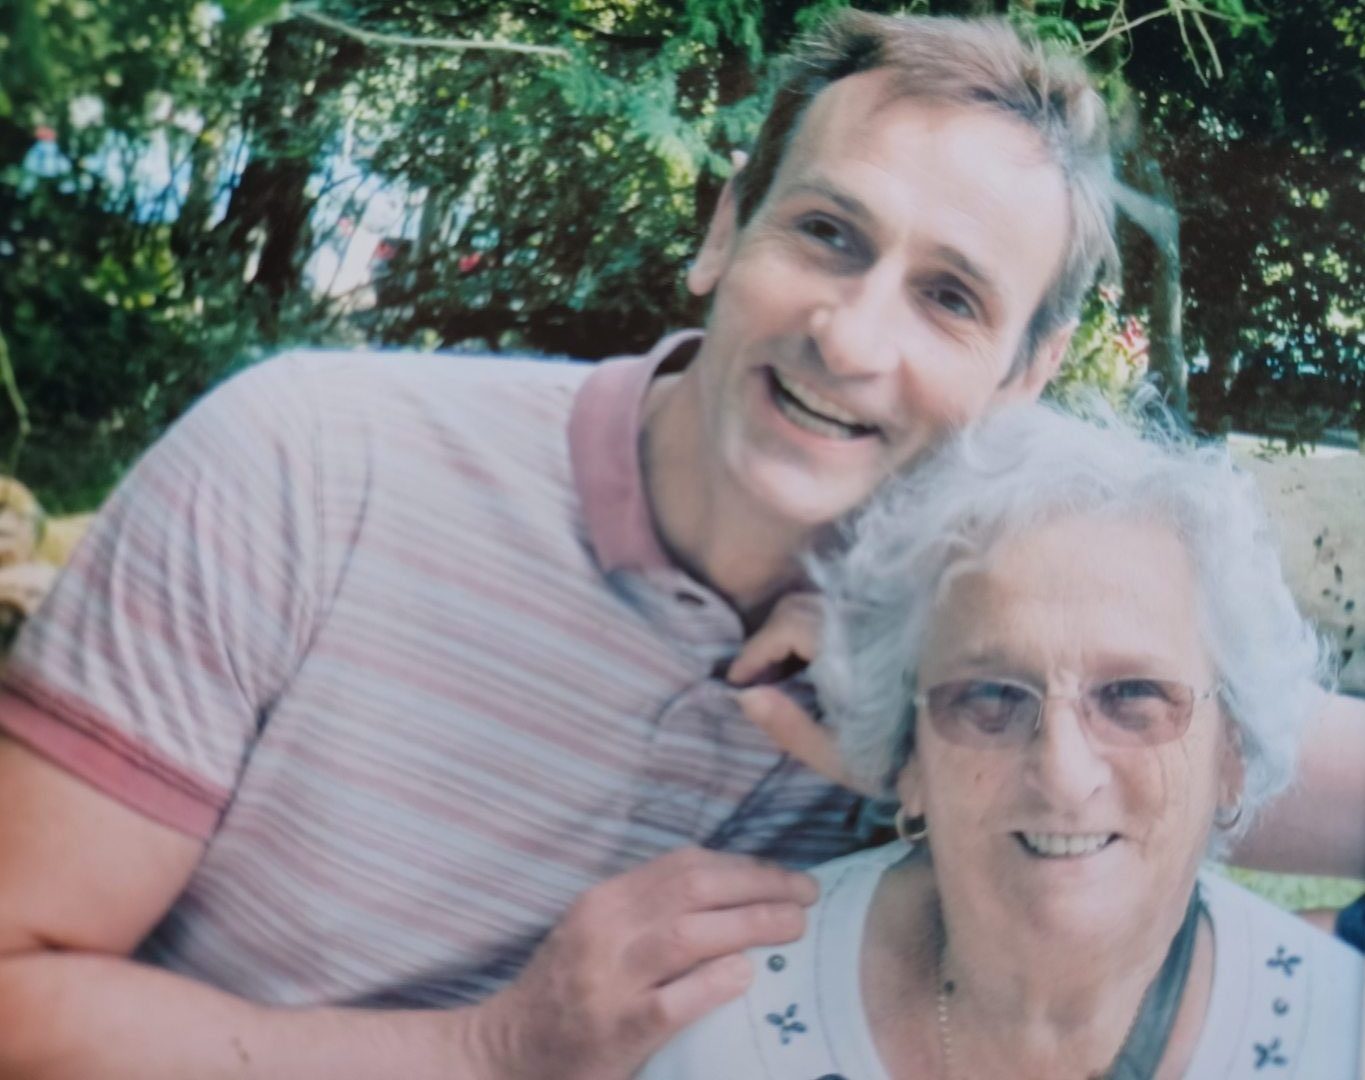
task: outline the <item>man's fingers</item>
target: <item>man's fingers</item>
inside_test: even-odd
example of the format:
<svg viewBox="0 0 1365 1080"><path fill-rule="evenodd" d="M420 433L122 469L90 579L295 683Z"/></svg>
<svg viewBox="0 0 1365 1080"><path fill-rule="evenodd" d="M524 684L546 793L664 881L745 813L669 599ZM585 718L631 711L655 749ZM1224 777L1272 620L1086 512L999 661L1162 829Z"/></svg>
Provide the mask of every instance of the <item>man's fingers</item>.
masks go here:
<svg viewBox="0 0 1365 1080"><path fill-rule="evenodd" d="M645 984L658 985L674 981L699 964L757 947L786 944L799 938L805 931L805 911L801 905L788 902L752 904L728 909L697 912L677 918L633 943L624 956L625 963Z"/></svg>
<svg viewBox="0 0 1365 1080"><path fill-rule="evenodd" d="M668 854L616 880L617 886L630 889L631 906L645 916L656 917L662 913L680 914L766 903L793 903L804 907L813 904L819 897L819 884L809 875L750 857L695 848L687 848Z"/></svg>
<svg viewBox="0 0 1365 1080"><path fill-rule="evenodd" d="M676 851L587 890L542 944L516 982L482 1006L496 1036L510 1048L501 1052L511 1065L497 1075L574 1077L580 1080L622 1080L673 1035L711 1009L743 993L752 976L743 949L797 940L805 928L804 909L819 897L819 884L813 877L748 857L693 848Z"/></svg>
<svg viewBox="0 0 1365 1080"><path fill-rule="evenodd" d="M820 724L788 695L776 687L758 686L737 693L737 700L747 719L765 732L776 745L817 772L846 788L867 795L880 794L869 786L859 782L848 773L841 758L833 732Z"/></svg>
<svg viewBox="0 0 1365 1080"><path fill-rule="evenodd" d="M793 657L802 662L808 662L814 654L815 645L814 638L818 632L792 622L774 623L770 622L748 639L732 662L726 674L727 681L735 685L745 684L777 670L784 662Z"/></svg>
<svg viewBox="0 0 1365 1080"><path fill-rule="evenodd" d="M752 962L743 954L733 954L700 964L686 974L647 995L643 1019L650 1054L659 1049L668 1039L712 1010L739 996L747 989L753 978Z"/></svg>
<svg viewBox="0 0 1365 1080"><path fill-rule="evenodd" d="M731 664L726 677L729 682L736 685L745 684L778 667L791 657L808 664L818 650L821 625L819 598L813 594L791 594L780 601L762 627L747 640Z"/></svg>

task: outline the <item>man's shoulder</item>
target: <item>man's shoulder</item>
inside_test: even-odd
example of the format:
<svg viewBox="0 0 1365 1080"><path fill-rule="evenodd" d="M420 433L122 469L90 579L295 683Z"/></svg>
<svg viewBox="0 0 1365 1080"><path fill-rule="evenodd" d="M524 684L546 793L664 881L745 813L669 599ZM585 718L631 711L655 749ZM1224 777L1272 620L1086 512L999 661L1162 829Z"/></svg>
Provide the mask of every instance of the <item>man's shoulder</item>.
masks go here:
<svg viewBox="0 0 1365 1080"><path fill-rule="evenodd" d="M835 858L808 869L808 873L816 877L826 889L844 880L877 879L890 867L902 861L911 853L911 849L898 839L875 847L861 849Z"/></svg>
<svg viewBox="0 0 1365 1080"><path fill-rule="evenodd" d="M219 411L254 414L258 426L293 429L292 439L312 438L331 455L368 455L376 451L424 447L438 455L457 447L487 451L510 442L528 449L540 445L559 447L579 389L595 368L589 362L518 357L355 349L299 349L280 353L238 374L210 397Z"/></svg>
<svg viewBox="0 0 1365 1080"><path fill-rule="evenodd" d="M366 349L294 349L280 354L257 366L263 376L302 381L322 390L331 388L339 392L376 389L395 390L414 388L431 391L480 388L490 392L559 387L573 392L595 367L592 363L579 360L520 356Z"/></svg>

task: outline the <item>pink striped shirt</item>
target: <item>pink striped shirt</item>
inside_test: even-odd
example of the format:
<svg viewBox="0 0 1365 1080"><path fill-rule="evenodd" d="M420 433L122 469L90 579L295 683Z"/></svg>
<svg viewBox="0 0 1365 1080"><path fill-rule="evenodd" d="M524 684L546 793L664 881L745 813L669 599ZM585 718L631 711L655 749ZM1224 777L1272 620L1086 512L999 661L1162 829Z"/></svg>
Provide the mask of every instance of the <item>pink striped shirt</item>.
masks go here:
<svg viewBox="0 0 1365 1080"><path fill-rule="evenodd" d="M145 457L110 501L40 614L23 632L6 671L0 727L104 792L152 818L204 840L205 854L186 890L139 950L141 958L258 1001L286 1004L338 1002L432 1005L475 1001L509 980L581 890L687 842L809 865L850 849L849 798L774 751L742 718L718 674L743 637L736 612L667 560L650 520L636 455L643 397L656 365L695 338L679 334L643 358L600 365L364 353L293 353L238 376L199 405Z"/></svg>

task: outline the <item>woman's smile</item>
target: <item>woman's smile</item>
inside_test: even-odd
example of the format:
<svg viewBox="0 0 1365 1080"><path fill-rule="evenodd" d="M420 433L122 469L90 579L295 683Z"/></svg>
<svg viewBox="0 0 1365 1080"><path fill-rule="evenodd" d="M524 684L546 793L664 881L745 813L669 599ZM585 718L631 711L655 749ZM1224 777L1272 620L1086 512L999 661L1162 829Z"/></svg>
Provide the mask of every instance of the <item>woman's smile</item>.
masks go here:
<svg viewBox="0 0 1365 1080"><path fill-rule="evenodd" d="M1117 833L1070 833L1026 831L1013 834L1023 848L1032 855L1042 858L1052 859L1061 858L1074 859L1092 856L1109 848L1118 838Z"/></svg>

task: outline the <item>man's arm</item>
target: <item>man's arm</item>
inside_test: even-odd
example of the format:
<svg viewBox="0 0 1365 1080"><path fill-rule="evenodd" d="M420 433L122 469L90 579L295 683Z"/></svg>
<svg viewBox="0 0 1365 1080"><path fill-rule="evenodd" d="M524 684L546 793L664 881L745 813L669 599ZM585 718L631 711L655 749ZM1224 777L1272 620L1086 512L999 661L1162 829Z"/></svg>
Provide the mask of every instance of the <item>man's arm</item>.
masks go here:
<svg viewBox="0 0 1365 1080"><path fill-rule="evenodd" d="M1266 808L1254 828L1235 851L1235 862L1244 867L1282 872L1365 878L1365 699L1326 694L1320 718L1305 733L1295 782L1288 791Z"/></svg>
<svg viewBox="0 0 1365 1080"><path fill-rule="evenodd" d="M177 1077L438 1076L432 1065L456 1059L458 1025L442 1033L429 1017L357 1016L334 1010L271 1012L185 979L125 959L179 893L202 854L200 842L144 818L75 779L13 741L0 739L0 1077L138 1078Z"/></svg>
<svg viewBox="0 0 1365 1080"><path fill-rule="evenodd" d="M741 858L693 850L668 856L590 890L551 935L520 981L480 1006L446 1011L372 1011L337 1008L288 1009L263 1007L126 958L183 889L203 851L200 842L142 817L15 743L0 736L0 1079L213 1080L220 1077L294 1080L390 1077L495 1080L554 1076L563 1080L624 1080L678 1029L742 991L751 973L740 949L799 937L816 886L810 878Z"/></svg>

